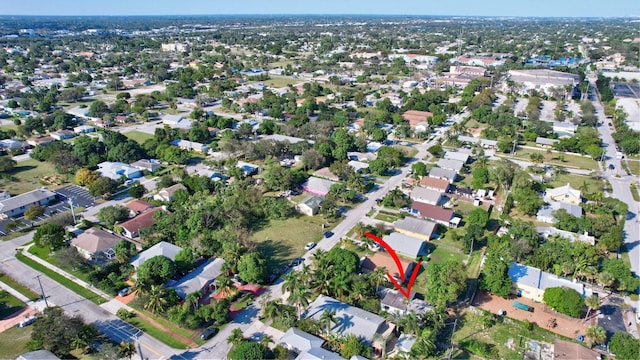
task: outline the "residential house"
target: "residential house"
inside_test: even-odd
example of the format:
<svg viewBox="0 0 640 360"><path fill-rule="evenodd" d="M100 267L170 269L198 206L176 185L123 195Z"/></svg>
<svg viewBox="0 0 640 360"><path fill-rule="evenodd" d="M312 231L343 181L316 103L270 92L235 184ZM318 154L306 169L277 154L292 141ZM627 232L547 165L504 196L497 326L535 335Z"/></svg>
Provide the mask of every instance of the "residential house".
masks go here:
<svg viewBox="0 0 640 360"><path fill-rule="evenodd" d="M140 169L134 167L124 163L116 162L103 162L98 165L98 171L102 177L108 177L114 180L119 180L123 177L127 179L133 179L141 177L142 173Z"/></svg>
<svg viewBox="0 0 640 360"><path fill-rule="evenodd" d="M155 206L143 200L139 199L136 199L131 201L125 205L127 209L129 209L131 214L134 214L130 216L134 216L136 215L144 212L155 207Z"/></svg>
<svg viewBox="0 0 640 360"><path fill-rule="evenodd" d="M451 183L456 181L458 174L455 170L445 169L438 167L434 167L430 169L428 176L433 178L442 179L443 179Z"/></svg>
<svg viewBox="0 0 640 360"><path fill-rule="evenodd" d="M450 170L452 170L458 173L461 171L464 166L464 164L462 161L449 159L439 159L437 163L437 166L443 169Z"/></svg>
<svg viewBox="0 0 640 360"><path fill-rule="evenodd" d="M434 309L428 305L425 301L416 297L415 291L410 292L409 298L406 297L398 291L386 288L383 288L381 292L382 297L381 302L381 310L394 315L403 316L410 312L417 314L421 314Z"/></svg>
<svg viewBox="0 0 640 360"><path fill-rule="evenodd" d="M574 360L578 359L583 360L602 360L602 355L598 352L588 348L579 343L564 340L556 339L554 342L554 347L553 360Z"/></svg>
<svg viewBox="0 0 640 360"><path fill-rule="evenodd" d="M432 205L414 201L411 205L412 212L415 214L419 214L421 217L432 220L445 226L452 227L457 227L460 221L460 218L455 217L455 213L451 210L443 208L439 206Z"/></svg>
<svg viewBox="0 0 640 360"><path fill-rule="evenodd" d="M56 140L61 140L73 138L75 135L74 131L68 130L60 130L50 134L51 137Z"/></svg>
<svg viewBox="0 0 640 360"><path fill-rule="evenodd" d="M155 223L153 216L156 211L162 210L162 208L152 208L138 215L133 218L122 223L118 224L122 229L123 235L131 239L139 236L141 230L143 230L151 226Z"/></svg>
<svg viewBox="0 0 640 360"><path fill-rule="evenodd" d="M154 194L154 200L169 202L173 200L174 193L178 190L182 190L187 191L186 187L183 184L179 183L163 189L159 191L155 196Z"/></svg>
<svg viewBox="0 0 640 360"><path fill-rule="evenodd" d="M180 247L164 241L162 241L149 248L135 256L131 259L130 264L136 269L147 260L156 256L164 256L174 261L176 255L183 249Z"/></svg>
<svg viewBox="0 0 640 360"><path fill-rule="evenodd" d="M567 203L572 204L581 204L582 202L581 194L580 190L573 189L568 182L567 185L555 188L550 188L545 190L544 196L545 202L550 202L554 201Z"/></svg>
<svg viewBox="0 0 640 360"><path fill-rule="evenodd" d="M393 224L394 230L400 233L416 238L421 239L425 241L429 241L433 236L437 228L437 224L431 221L419 219L412 217L406 217L403 219L396 220Z"/></svg>
<svg viewBox="0 0 640 360"><path fill-rule="evenodd" d="M396 355L401 354L405 354L410 353L413 346L417 341L417 337L414 335L401 333L392 351L388 354L389 358L395 358Z"/></svg>
<svg viewBox="0 0 640 360"><path fill-rule="evenodd" d="M326 196L329 192L332 185L336 184L336 182L316 177L310 177L302 186L303 190L312 194L323 196Z"/></svg>
<svg viewBox="0 0 640 360"><path fill-rule="evenodd" d="M577 125L567 122L553 122L553 132L558 135L559 138L568 138L574 136L577 129Z"/></svg>
<svg viewBox="0 0 640 360"><path fill-rule="evenodd" d="M340 181L339 177L331 172L328 167L324 167L324 168L319 169L314 172L313 175L320 178L324 178L333 181Z"/></svg>
<svg viewBox="0 0 640 360"><path fill-rule="evenodd" d="M217 258L213 259L210 259L205 262L174 283L168 283L167 286L174 289L179 297L186 301L187 295L201 290L203 294L207 293L210 286L216 278L222 274L222 268L225 260L221 258Z"/></svg>
<svg viewBox="0 0 640 360"><path fill-rule="evenodd" d="M382 268L386 269L387 273L396 279L400 283L402 283L402 276L394 259L388 252L375 252L374 254L365 256L361 261L361 270L366 273L374 272L377 268ZM404 258L398 258L404 274L411 274L415 265L413 261L408 260ZM408 281L408 278L404 279Z"/></svg>
<svg viewBox="0 0 640 360"><path fill-rule="evenodd" d="M282 344L285 348L298 354L303 353L313 348L321 348L325 341L320 338L305 332L299 329L291 327L287 330L279 340L280 344Z"/></svg>
<svg viewBox="0 0 640 360"><path fill-rule="evenodd" d="M546 239L546 238L554 236L558 236L567 240L571 242L579 241L587 243L591 245L595 245L595 237L587 234L589 233L585 231L583 234L579 234L568 231L561 230L554 227L536 227L537 232Z"/></svg>
<svg viewBox="0 0 640 360"><path fill-rule="evenodd" d="M542 206L538 211L536 216L537 220L542 222L549 223L555 223L555 218L553 215L554 212L560 209L564 209L569 214L579 219L583 215L581 206L576 204L565 203L565 202L552 201Z"/></svg>
<svg viewBox="0 0 640 360"><path fill-rule="evenodd" d="M431 177L429 176L424 176L420 179L419 186L431 190L438 191L444 194L449 192L450 184L448 180Z"/></svg>
<svg viewBox="0 0 640 360"><path fill-rule="evenodd" d="M348 165L353 168L356 173L362 173L364 170L369 168L369 164L364 162L351 160L349 162L348 160Z"/></svg>
<svg viewBox="0 0 640 360"><path fill-rule="evenodd" d="M586 297L592 294L591 290L585 287L583 283L560 277L543 271L533 267L511 262L508 272L512 282L512 292L519 296L533 300L542 303L544 292L547 288L560 287L566 287L576 290L582 297Z"/></svg>
<svg viewBox="0 0 640 360"><path fill-rule="evenodd" d="M430 124L429 126L428 122L422 122L417 124L416 124L414 128L414 133L424 133L430 130Z"/></svg>
<svg viewBox="0 0 640 360"><path fill-rule="evenodd" d="M320 295L312 302L302 316L304 318L310 318L318 322L325 311L335 311L335 316L337 323L333 324L330 330L333 334L340 336L345 336L351 334L359 338L367 345L373 346L376 351L380 352L385 341L381 342L376 338L387 339L391 337L395 329L395 325L387 322L384 318L372 313L345 303L324 295Z"/></svg>
<svg viewBox="0 0 640 360"><path fill-rule="evenodd" d="M58 357L50 351L49 350L41 349L42 350L38 350L25 353L17 357L16 360L60 360L60 358Z"/></svg>
<svg viewBox="0 0 640 360"><path fill-rule="evenodd" d="M324 199L322 196L318 196L314 195L315 196L310 196L304 199L303 201L296 205L296 210L299 212L308 216L312 216L318 213L319 210Z"/></svg>
<svg viewBox="0 0 640 360"><path fill-rule="evenodd" d="M463 143L476 144L480 143L479 144L484 148L494 148L498 145L496 140L492 140L461 135L458 135L458 140Z"/></svg>
<svg viewBox="0 0 640 360"><path fill-rule="evenodd" d="M194 151L199 153L206 154L209 150L208 146L205 144L200 143L187 140L185 140L177 139L172 141L168 144L179 147L181 149L189 151Z"/></svg>
<svg viewBox="0 0 640 360"><path fill-rule="evenodd" d="M96 131L95 127L87 125L82 125L77 127L76 127L72 130L77 134L84 134L94 132Z"/></svg>
<svg viewBox="0 0 640 360"><path fill-rule="evenodd" d="M429 253L425 242L423 239L410 236L397 232L393 232L385 236L382 239L400 255L413 259L415 259L421 256L425 256Z"/></svg>
<svg viewBox="0 0 640 360"><path fill-rule="evenodd" d="M44 136L46 137L32 138L27 140L28 144L35 147L36 146L48 144L57 140L50 136Z"/></svg>
<svg viewBox="0 0 640 360"><path fill-rule="evenodd" d="M5 219L22 215L30 206L37 205L46 205L55 200L56 198L56 194L44 188L39 188L25 193L8 198L0 201L0 219Z"/></svg>
<svg viewBox="0 0 640 360"><path fill-rule="evenodd" d="M110 260L115 257L115 253L113 249L123 239L112 233L99 228L91 227L78 236L71 240L70 244L86 259L91 260Z"/></svg>
<svg viewBox="0 0 640 360"><path fill-rule="evenodd" d="M366 162L371 161L377 159L377 154L370 152L348 152L347 155L348 159L356 161Z"/></svg>
<svg viewBox="0 0 640 360"><path fill-rule="evenodd" d="M403 118L412 128L421 123L427 122L427 118L433 117L433 113L424 111L409 110L402 114Z"/></svg>
<svg viewBox="0 0 640 360"><path fill-rule="evenodd" d="M487 69L481 67L473 66L456 66L450 66L449 74L453 76L458 75L468 75L476 77L483 77L486 75Z"/></svg>
<svg viewBox="0 0 640 360"><path fill-rule="evenodd" d="M287 141L292 144L293 144L306 141L311 144L315 144L313 140L307 140L303 138L301 138L289 136L278 134L272 134L270 135L266 135L261 137L261 140L271 140L279 142L283 142Z"/></svg>
<svg viewBox="0 0 640 360"><path fill-rule="evenodd" d="M236 165L239 169L240 168L245 176L249 176L257 174L259 170L259 166L257 165L241 161L238 161Z"/></svg>
<svg viewBox="0 0 640 360"><path fill-rule="evenodd" d="M543 148L550 148L556 143L560 140L556 139L552 139L541 137L537 137L536 140L536 145Z"/></svg>
<svg viewBox="0 0 640 360"><path fill-rule="evenodd" d="M150 173L154 173L154 172L162 167L162 165L158 160L152 159L142 159L137 161L130 164L132 166L141 170L145 171L149 171Z"/></svg>
<svg viewBox="0 0 640 360"><path fill-rule="evenodd" d="M342 357L338 354L325 349L320 347L315 347L299 354L295 359L296 360L347 360Z"/></svg>
<svg viewBox="0 0 640 360"><path fill-rule="evenodd" d="M2 139L4 140L0 140L0 149L4 149L6 151L10 151L14 150L23 149L27 147L28 145L26 142L13 139Z"/></svg>
<svg viewBox="0 0 640 360"><path fill-rule="evenodd" d="M415 201L417 201L428 204L437 205L442 201L443 197L441 192L420 187L415 187L411 192L410 198Z"/></svg>
<svg viewBox="0 0 640 360"><path fill-rule="evenodd" d="M465 164L469 161L470 155L466 153L457 151L446 151L444 155L444 159L460 161L464 164Z"/></svg>
<svg viewBox="0 0 640 360"><path fill-rule="evenodd" d="M162 123L169 126L170 128L174 128L178 129L187 130L191 129L194 120L185 118L183 116L179 115L166 114L162 116Z"/></svg>

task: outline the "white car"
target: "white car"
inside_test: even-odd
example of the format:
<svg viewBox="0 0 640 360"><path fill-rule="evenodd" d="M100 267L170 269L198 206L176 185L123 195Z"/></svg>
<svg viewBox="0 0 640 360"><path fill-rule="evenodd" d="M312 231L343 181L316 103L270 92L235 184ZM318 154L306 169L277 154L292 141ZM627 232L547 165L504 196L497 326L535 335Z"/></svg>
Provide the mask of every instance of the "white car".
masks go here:
<svg viewBox="0 0 640 360"><path fill-rule="evenodd" d="M313 249L316 245L316 243L314 242L310 242L304 246L305 250L309 250Z"/></svg>

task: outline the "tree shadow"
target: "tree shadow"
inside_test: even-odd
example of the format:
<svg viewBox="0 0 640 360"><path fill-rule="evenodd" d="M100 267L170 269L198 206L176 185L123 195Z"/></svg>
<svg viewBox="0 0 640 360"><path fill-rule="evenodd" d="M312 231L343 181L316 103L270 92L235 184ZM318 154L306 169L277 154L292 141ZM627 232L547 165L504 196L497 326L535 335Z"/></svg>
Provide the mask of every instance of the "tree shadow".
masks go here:
<svg viewBox="0 0 640 360"><path fill-rule="evenodd" d="M294 254L292 252L290 247L283 243L279 242L275 240L268 239L258 244L258 251L268 259L269 259L269 270L271 271L278 268L281 268L288 264L288 259L293 258Z"/></svg>

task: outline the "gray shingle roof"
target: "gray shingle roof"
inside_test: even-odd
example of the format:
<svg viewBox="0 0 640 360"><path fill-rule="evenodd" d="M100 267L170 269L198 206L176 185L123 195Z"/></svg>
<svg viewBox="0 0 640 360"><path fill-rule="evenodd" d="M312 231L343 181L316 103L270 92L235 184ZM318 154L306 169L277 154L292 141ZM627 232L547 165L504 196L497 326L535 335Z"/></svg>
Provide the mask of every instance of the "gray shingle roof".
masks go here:
<svg viewBox="0 0 640 360"><path fill-rule="evenodd" d="M29 206L40 202L41 201L55 196L55 193L43 188L39 188L41 189L36 189L29 192L14 196L4 200L0 201L0 213L5 213L19 208L23 206Z"/></svg>
<svg viewBox="0 0 640 360"><path fill-rule="evenodd" d="M315 347L321 347L325 340L305 332L299 329L293 327L288 329L280 339L280 343L285 344L290 348L298 352L305 352Z"/></svg>
<svg viewBox="0 0 640 360"><path fill-rule="evenodd" d="M423 234L431 237L436 227L436 223L427 220L423 220L411 217L407 217L403 219L397 220L393 223L395 228L407 231L414 233Z"/></svg>
<svg viewBox="0 0 640 360"><path fill-rule="evenodd" d="M183 250L181 247L162 241L137 255L132 259L130 263L136 268L138 267L147 260L153 257L162 255L167 257L172 260L174 260L179 251Z"/></svg>
<svg viewBox="0 0 640 360"><path fill-rule="evenodd" d="M190 272L176 283L170 286L176 290L176 292L181 298L186 299L187 295L200 290L216 278L222 273L222 267L226 260L220 258L210 259L195 269Z"/></svg>
<svg viewBox="0 0 640 360"><path fill-rule="evenodd" d="M392 233L384 237L383 240L390 246L399 254L411 258L415 259L419 256L424 255L424 240L415 238L410 236L395 232Z"/></svg>

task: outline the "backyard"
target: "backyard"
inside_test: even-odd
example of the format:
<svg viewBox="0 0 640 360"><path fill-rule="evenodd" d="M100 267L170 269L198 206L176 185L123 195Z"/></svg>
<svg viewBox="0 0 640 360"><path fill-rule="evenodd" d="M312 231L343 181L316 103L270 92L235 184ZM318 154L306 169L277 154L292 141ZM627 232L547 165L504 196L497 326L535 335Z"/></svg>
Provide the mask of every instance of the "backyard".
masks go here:
<svg viewBox="0 0 640 360"><path fill-rule="evenodd" d="M13 327L5 331L0 333L0 352L2 359L13 359L17 358L23 353L27 352L27 347L26 349L27 342L31 340L31 335L32 327L28 326L27 327L21 328Z"/></svg>
<svg viewBox="0 0 640 360"><path fill-rule="evenodd" d="M285 77L270 75L270 79L263 82L265 86L267 86L277 88L287 87L287 86L295 84L298 81L289 77Z"/></svg>
<svg viewBox="0 0 640 360"><path fill-rule="evenodd" d="M327 222L320 216L309 217L300 215L295 217L284 220L272 220L259 223L253 225L254 231L251 239L258 244L258 250L263 254L270 259L269 267L272 269L286 265L295 257L299 257L305 253L304 245L310 241L318 242L329 228L321 226Z"/></svg>
<svg viewBox="0 0 640 360"><path fill-rule="evenodd" d="M153 138L154 135L152 134L147 133L135 130L133 131L127 132L123 132L123 133L126 137L139 143L139 144L143 144L146 140Z"/></svg>

